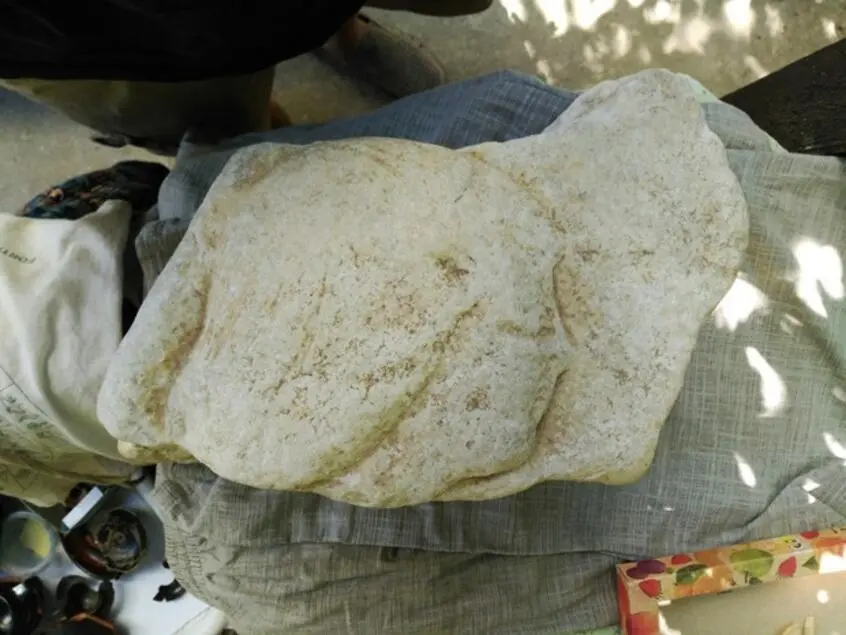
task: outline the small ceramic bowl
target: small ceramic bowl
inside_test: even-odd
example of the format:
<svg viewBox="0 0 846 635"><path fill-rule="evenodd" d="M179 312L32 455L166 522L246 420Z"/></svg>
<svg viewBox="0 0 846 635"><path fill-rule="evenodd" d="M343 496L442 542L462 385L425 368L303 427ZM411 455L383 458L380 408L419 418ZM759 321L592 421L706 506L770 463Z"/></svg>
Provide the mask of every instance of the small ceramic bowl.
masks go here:
<svg viewBox="0 0 846 635"><path fill-rule="evenodd" d="M140 518L129 510L118 508L105 512L101 512L81 526L77 527L65 535L62 540L65 551L72 561L83 570L94 577L103 580L115 580L137 568L147 552L147 535Z"/></svg>

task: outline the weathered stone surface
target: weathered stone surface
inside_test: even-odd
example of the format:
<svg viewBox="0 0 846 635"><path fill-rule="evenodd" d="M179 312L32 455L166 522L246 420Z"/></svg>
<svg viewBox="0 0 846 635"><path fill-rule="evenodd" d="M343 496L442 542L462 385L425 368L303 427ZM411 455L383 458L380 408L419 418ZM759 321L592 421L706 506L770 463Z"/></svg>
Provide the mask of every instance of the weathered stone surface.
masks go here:
<svg viewBox="0 0 846 635"><path fill-rule="evenodd" d="M213 187L181 245L152 290L109 371L100 399L99 416L115 436L138 447L128 451L195 457L226 478L257 487L309 491L363 505L396 506L427 501L500 497L549 479L577 479L621 483L635 480L648 467L662 423L678 394L700 324L730 286L745 247L748 229L744 199L718 139L709 131L685 80L664 71L651 71L590 89L542 135L457 151L397 140L363 139L300 147L257 145L236 154Z"/></svg>

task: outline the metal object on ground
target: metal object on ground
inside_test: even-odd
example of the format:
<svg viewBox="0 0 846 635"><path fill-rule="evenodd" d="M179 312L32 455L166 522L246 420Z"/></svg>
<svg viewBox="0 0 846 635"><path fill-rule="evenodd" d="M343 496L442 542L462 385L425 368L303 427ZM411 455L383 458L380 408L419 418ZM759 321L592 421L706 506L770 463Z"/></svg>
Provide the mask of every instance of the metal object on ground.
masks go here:
<svg viewBox="0 0 846 635"><path fill-rule="evenodd" d="M110 613L114 605L115 591L111 581L102 581L96 589L91 587L89 580L80 576L69 576L62 579L57 589L55 620L57 624L56 634L61 635L114 635L118 632L115 625L110 619Z"/></svg>
<svg viewBox="0 0 846 635"><path fill-rule="evenodd" d="M166 585L159 586L156 594L153 599L156 602L169 602L177 600L184 596L188 592L175 577L173 581Z"/></svg>
<svg viewBox="0 0 846 635"><path fill-rule="evenodd" d="M0 635L33 635L40 624L43 616L45 591L42 583L39 578L34 577L20 583L0 584Z"/></svg>
<svg viewBox="0 0 846 635"><path fill-rule="evenodd" d="M72 508L61 520L62 528L63 533L69 532L84 523L93 516L104 502L106 498L106 492L102 489L98 487L85 488L81 486L71 493L75 495L74 504Z"/></svg>

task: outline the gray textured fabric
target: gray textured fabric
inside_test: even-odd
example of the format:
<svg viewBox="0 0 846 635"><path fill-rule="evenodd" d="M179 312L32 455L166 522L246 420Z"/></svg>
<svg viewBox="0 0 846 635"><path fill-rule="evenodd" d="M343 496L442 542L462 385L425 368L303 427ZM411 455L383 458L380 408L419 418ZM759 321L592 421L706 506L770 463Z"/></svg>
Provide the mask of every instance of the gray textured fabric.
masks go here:
<svg viewBox="0 0 846 635"><path fill-rule="evenodd" d="M765 135L742 113L723 103L703 105L709 125L723 140L750 205L751 241L742 276L747 281L702 329L682 392L664 428L652 469L640 482L624 487L550 482L513 497L481 503L434 504L396 510L363 510L310 495L256 491L218 478L201 466L161 466L155 496L167 527L168 558L176 574L193 593L226 612L243 635L287 633L559 633L611 624L616 616L613 564L621 560L656 556L821 527L846 525L846 390L840 374L846 359L846 328L839 256L846 248L846 168L838 160L776 153ZM399 136L454 147L523 136L543 130L575 97L516 74L501 73L405 100L364 117L310 129L286 129L237 141L241 144L269 140L294 143L366 135ZM208 153L187 145L162 190L160 216L186 219L193 214L232 149Z"/></svg>
<svg viewBox="0 0 846 635"><path fill-rule="evenodd" d="M134 240L135 254L140 265L143 293L143 297L147 296L152 285L175 251L185 234L190 223L190 218L173 218L163 219L153 218L142 227Z"/></svg>
<svg viewBox="0 0 846 635"><path fill-rule="evenodd" d="M231 155L240 147L265 142L301 144L340 139L371 136L411 139L452 148L462 147L488 141L504 141L539 133L561 113L575 98L577 94L554 89L536 80L511 72L499 72L397 101L376 111L353 118L336 120L323 125L290 127L242 136L212 148L186 143L182 144L174 168L160 189L159 218L192 217L213 182Z"/></svg>

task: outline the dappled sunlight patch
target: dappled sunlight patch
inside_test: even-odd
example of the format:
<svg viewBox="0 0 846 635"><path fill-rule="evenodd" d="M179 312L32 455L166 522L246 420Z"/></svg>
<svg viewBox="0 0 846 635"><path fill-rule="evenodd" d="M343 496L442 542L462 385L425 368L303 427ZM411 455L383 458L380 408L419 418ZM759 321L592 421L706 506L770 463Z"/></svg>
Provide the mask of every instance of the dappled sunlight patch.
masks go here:
<svg viewBox="0 0 846 635"><path fill-rule="evenodd" d="M630 30L620 25L616 25L615 28L612 41L612 48L615 58L619 59L628 55L632 48L632 38Z"/></svg>
<svg viewBox="0 0 846 635"><path fill-rule="evenodd" d="M738 468L738 472L741 482L749 488L755 488L757 485L757 478L752 467L746 459L741 455L735 452L734 457Z"/></svg>
<svg viewBox="0 0 846 635"><path fill-rule="evenodd" d="M822 435L826 446L829 451L833 455L838 459L846 461L846 447L830 433L828 431Z"/></svg>
<svg viewBox="0 0 846 635"><path fill-rule="evenodd" d="M754 55L744 55L744 64L753 74L756 79L760 79L769 74L769 72Z"/></svg>
<svg viewBox="0 0 846 635"><path fill-rule="evenodd" d="M682 635L681 631L670 627L668 624L663 612L659 613L659 629L660 635Z"/></svg>
<svg viewBox="0 0 846 635"><path fill-rule="evenodd" d="M583 30L593 30L601 18L613 11L617 4L618 0L571 0L572 14L573 21L577 27ZM562 0L534 0L540 4L545 3L563 5Z"/></svg>
<svg viewBox="0 0 846 635"><path fill-rule="evenodd" d="M655 25L660 24L679 24L682 17L682 6L678 3L673 3L668 0L657 0L654 5L645 9L643 13L644 20L649 24Z"/></svg>
<svg viewBox="0 0 846 635"><path fill-rule="evenodd" d="M578 88L612 77L630 74L649 67L658 66L695 77L716 94L728 93L753 79L761 78L795 59L794 49L804 55L808 50L789 44L774 46L777 41L807 44L807 37L796 37L799 32L813 32L818 47L829 43L836 34L843 34L838 12L811 4L796 21L783 4L775 0L497 0L510 21L525 34L518 41L531 40L534 46L526 54L529 61L523 70L536 73L554 85L560 83L570 88ZM541 59L546 63L535 69Z"/></svg>
<svg viewBox="0 0 846 635"><path fill-rule="evenodd" d="M748 39L750 37L757 18L756 13L751 4L751 0L727 0L723 5L723 17L730 32L736 37Z"/></svg>
<svg viewBox="0 0 846 635"><path fill-rule="evenodd" d="M602 73L604 68L603 60L609 56L610 49L603 39L599 38L593 43L585 44L583 50L584 62L586 66L596 73Z"/></svg>
<svg viewBox="0 0 846 635"><path fill-rule="evenodd" d="M536 70L538 75L545 81L549 83L554 83L554 77L550 65L548 61L544 59L540 59L536 61Z"/></svg>
<svg viewBox="0 0 846 635"><path fill-rule="evenodd" d="M500 4L506 12L510 21L513 23L517 21L525 23L528 17L527 9L524 0L499 0Z"/></svg>
<svg viewBox="0 0 846 635"><path fill-rule="evenodd" d="M745 349L748 364L759 376L761 384L762 410L759 414L760 418L772 418L782 412L787 403L787 388L777 371L768 363L759 350L748 345Z"/></svg>
<svg viewBox="0 0 846 635"><path fill-rule="evenodd" d="M638 49L638 58L644 65L648 65L652 63L653 58L652 54L648 48L644 45L640 45Z"/></svg>
<svg viewBox="0 0 846 635"><path fill-rule="evenodd" d="M571 16L567 9L565 3L560 0L525 0L528 1L533 1L537 10L543 17L547 24L553 26L553 37L560 37L568 32L571 26ZM617 0L611 0L615 5Z"/></svg>
<svg viewBox="0 0 846 635"><path fill-rule="evenodd" d="M683 53L695 53L701 55L705 55L705 47L714 30L712 22L700 16L695 16L679 23L672 33L666 40L662 48L665 54L670 54L677 51Z"/></svg>
<svg viewBox="0 0 846 635"><path fill-rule="evenodd" d="M497 0L499 5L511 23L530 33L536 49L554 66L556 61L580 62L577 52L587 44L593 50L592 80L606 79L609 71L615 76L635 71L653 63L693 75L710 87L707 75L723 67L740 81L748 81L750 69L755 77L760 77L813 50L807 47L809 37L817 48L843 37L844 29L840 11L830 3L812 3L797 16L792 7L776 0ZM717 56L710 71L695 62L687 64L686 56ZM595 45L603 37L607 46L605 53ZM610 61L625 60L626 64L610 67ZM778 40L785 41L785 46L772 46ZM577 85L583 83L585 78L576 78ZM571 40L573 46L570 50L565 43Z"/></svg>
<svg viewBox="0 0 846 635"><path fill-rule="evenodd" d="M808 504L813 504L817 502L817 498L812 493L822 485L810 478L806 478L801 488L807 493L808 499Z"/></svg>
<svg viewBox="0 0 846 635"><path fill-rule="evenodd" d="M646 508L648 512L649 511L662 511L667 513L671 513L675 511L674 507L667 505L654 506L649 504L647 504Z"/></svg>
<svg viewBox="0 0 846 635"><path fill-rule="evenodd" d="M788 314L781 315L779 326L782 331L789 335L794 335L798 329L802 327L803 323L798 319L793 316Z"/></svg>
<svg viewBox="0 0 846 635"><path fill-rule="evenodd" d="M836 249L830 245L823 245L809 238L802 238L793 246L792 250L798 266L798 270L795 275L795 290L797 295L810 310L822 317L828 317L821 291L825 293L830 299L839 300L844 299L843 265L842 260Z"/></svg>
<svg viewBox="0 0 846 635"><path fill-rule="evenodd" d="M768 309L769 302L766 295L758 288L743 278L738 277L728 292L714 310L715 325L719 328L734 331L742 324L748 321L755 312L764 311Z"/></svg>
<svg viewBox="0 0 846 635"><path fill-rule="evenodd" d="M574 26L583 31L591 31L595 29L599 20L613 11L617 5L619 0L572 0L568 3L563 0L499 0L500 4L507 13L511 23L519 22L526 23L530 10L539 13L546 24L552 27L552 36L558 38L564 35ZM526 4L531 2L531 7Z"/></svg>
<svg viewBox="0 0 846 635"><path fill-rule="evenodd" d="M764 6L765 21L770 37L776 38L782 36L784 32L785 26L784 22L778 9L770 4Z"/></svg>
<svg viewBox="0 0 846 635"><path fill-rule="evenodd" d="M835 22L829 18L823 18L822 23L823 31L827 38L832 41L837 40L839 37L837 26Z"/></svg>

